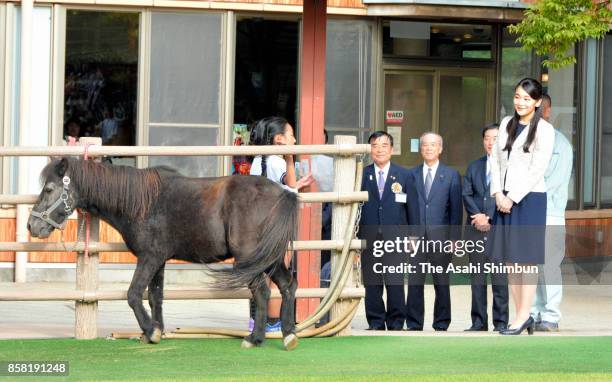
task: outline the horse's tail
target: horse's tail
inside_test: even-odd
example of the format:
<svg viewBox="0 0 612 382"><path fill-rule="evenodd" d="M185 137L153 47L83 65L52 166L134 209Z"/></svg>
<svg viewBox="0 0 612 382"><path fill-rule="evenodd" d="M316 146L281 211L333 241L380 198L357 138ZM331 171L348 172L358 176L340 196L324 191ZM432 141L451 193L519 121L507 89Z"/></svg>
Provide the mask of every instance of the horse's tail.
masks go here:
<svg viewBox="0 0 612 382"><path fill-rule="evenodd" d="M235 263L232 269L228 269L216 280L219 287L234 289L243 288L256 280L263 282L264 278L260 277L264 272L269 274L273 272L276 267L282 264L290 242L294 241L297 237L299 204L297 194L284 190L277 201L271 209L261 225L262 230L256 247L251 255Z"/></svg>

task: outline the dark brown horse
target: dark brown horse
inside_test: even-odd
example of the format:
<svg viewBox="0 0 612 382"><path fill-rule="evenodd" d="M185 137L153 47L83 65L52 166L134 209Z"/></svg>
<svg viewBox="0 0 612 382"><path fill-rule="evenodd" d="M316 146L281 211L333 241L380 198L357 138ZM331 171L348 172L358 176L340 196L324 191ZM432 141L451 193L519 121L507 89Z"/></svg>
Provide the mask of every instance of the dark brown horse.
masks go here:
<svg viewBox="0 0 612 382"><path fill-rule="evenodd" d="M296 283L284 264L283 259L290 241L295 239L297 230L298 201L296 196L263 177L239 176L212 178L187 178L166 167L143 169L103 164L71 158L55 159L42 171L41 180L44 186L28 221L28 229L34 237L47 238L55 228L62 229L69 215L78 208L100 217L120 232L127 246L137 258L137 265L128 293L128 301L143 332L144 342L159 343L164 326L162 312L164 265L169 258L209 264L230 258L235 260L233 268L213 272L218 286L225 288L250 287L256 306L254 331L242 341L245 347L261 344L264 340L267 305L270 291L265 281L265 273L277 284L282 296L281 319L285 347L292 350L296 345L294 310ZM148 286L152 318L145 309L142 300L143 293Z"/></svg>

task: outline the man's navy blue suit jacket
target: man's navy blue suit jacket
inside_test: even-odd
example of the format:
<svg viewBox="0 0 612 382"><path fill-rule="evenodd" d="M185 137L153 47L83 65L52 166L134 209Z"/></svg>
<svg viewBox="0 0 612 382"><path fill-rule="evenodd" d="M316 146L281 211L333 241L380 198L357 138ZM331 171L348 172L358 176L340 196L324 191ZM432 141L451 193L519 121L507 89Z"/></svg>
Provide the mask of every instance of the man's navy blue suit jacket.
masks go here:
<svg viewBox="0 0 612 382"><path fill-rule="evenodd" d="M438 239L443 240L450 239L455 240L460 239L463 213L461 179L459 173L453 169L440 163L436 172L429 195L426 198L423 176L423 164L410 169L417 193L419 216L417 224L422 228L421 232L427 235L428 239Z"/></svg>
<svg viewBox="0 0 612 382"><path fill-rule="evenodd" d="M401 225L417 224L418 214L418 207L416 204L416 192L412 177L407 169L391 163L386 179L382 200L379 196L377 183L378 183L377 175L373 164L364 167L361 191L368 191L369 197L368 202L364 203L361 214L360 226ZM406 203L396 202L396 195L391 188L394 183L398 183L401 187L401 193L406 193Z"/></svg>
<svg viewBox="0 0 612 382"><path fill-rule="evenodd" d="M485 155L469 164L464 178L463 189L463 201L468 215L466 219L466 224L471 226L471 215L483 213L492 220L496 210L495 199L489 195L490 189L486 181L486 166L487 156Z"/></svg>

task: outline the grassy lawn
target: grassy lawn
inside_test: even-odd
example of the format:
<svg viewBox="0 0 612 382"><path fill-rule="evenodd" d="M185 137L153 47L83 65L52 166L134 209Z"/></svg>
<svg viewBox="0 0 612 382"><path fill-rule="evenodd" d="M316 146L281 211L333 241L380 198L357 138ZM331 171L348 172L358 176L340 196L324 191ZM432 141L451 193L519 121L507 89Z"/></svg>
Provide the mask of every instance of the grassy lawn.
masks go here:
<svg viewBox="0 0 612 382"><path fill-rule="evenodd" d="M240 349L240 340L218 339L186 340L164 340L158 345L144 345L132 340L108 340L78 341L70 339L52 340L12 340L0 341L0 361L15 360L65 360L70 362L70 378L52 377L51 380L130 380L295 381L547 381L612 381L612 337L548 337L540 336L459 338L441 337L347 337L323 339L302 339L298 348L292 352L283 351L280 340L269 340L263 347L255 349ZM13 380L29 380L33 377L18 377Z"/></svg>

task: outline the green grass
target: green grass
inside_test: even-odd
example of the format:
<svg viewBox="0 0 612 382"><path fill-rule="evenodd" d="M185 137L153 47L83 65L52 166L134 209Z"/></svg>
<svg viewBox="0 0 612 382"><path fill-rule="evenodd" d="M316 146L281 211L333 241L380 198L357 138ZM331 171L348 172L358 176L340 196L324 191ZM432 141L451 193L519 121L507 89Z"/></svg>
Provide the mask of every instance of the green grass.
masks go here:
<svg viewBox="0 0 612 382"><path fill-rule="evenodd" d="M159 345L143 345L133 340L108 340L78 341L70 339L50 340L12 340L0 341L0 361L15 360L66 360L70 362L70 380L136 380L289 381L523 381L612 381L612 337L493 337L471 338L459 337L344 337L324 339L302 339L298 348L292 352L283 351L280 340L270 340L262 347L255 349L240 349L240 340L213 339L191 340L163 340ZM31 379L27 377L18 377L19 381ZM65 378L53 377L54 382Z"/></svg>

